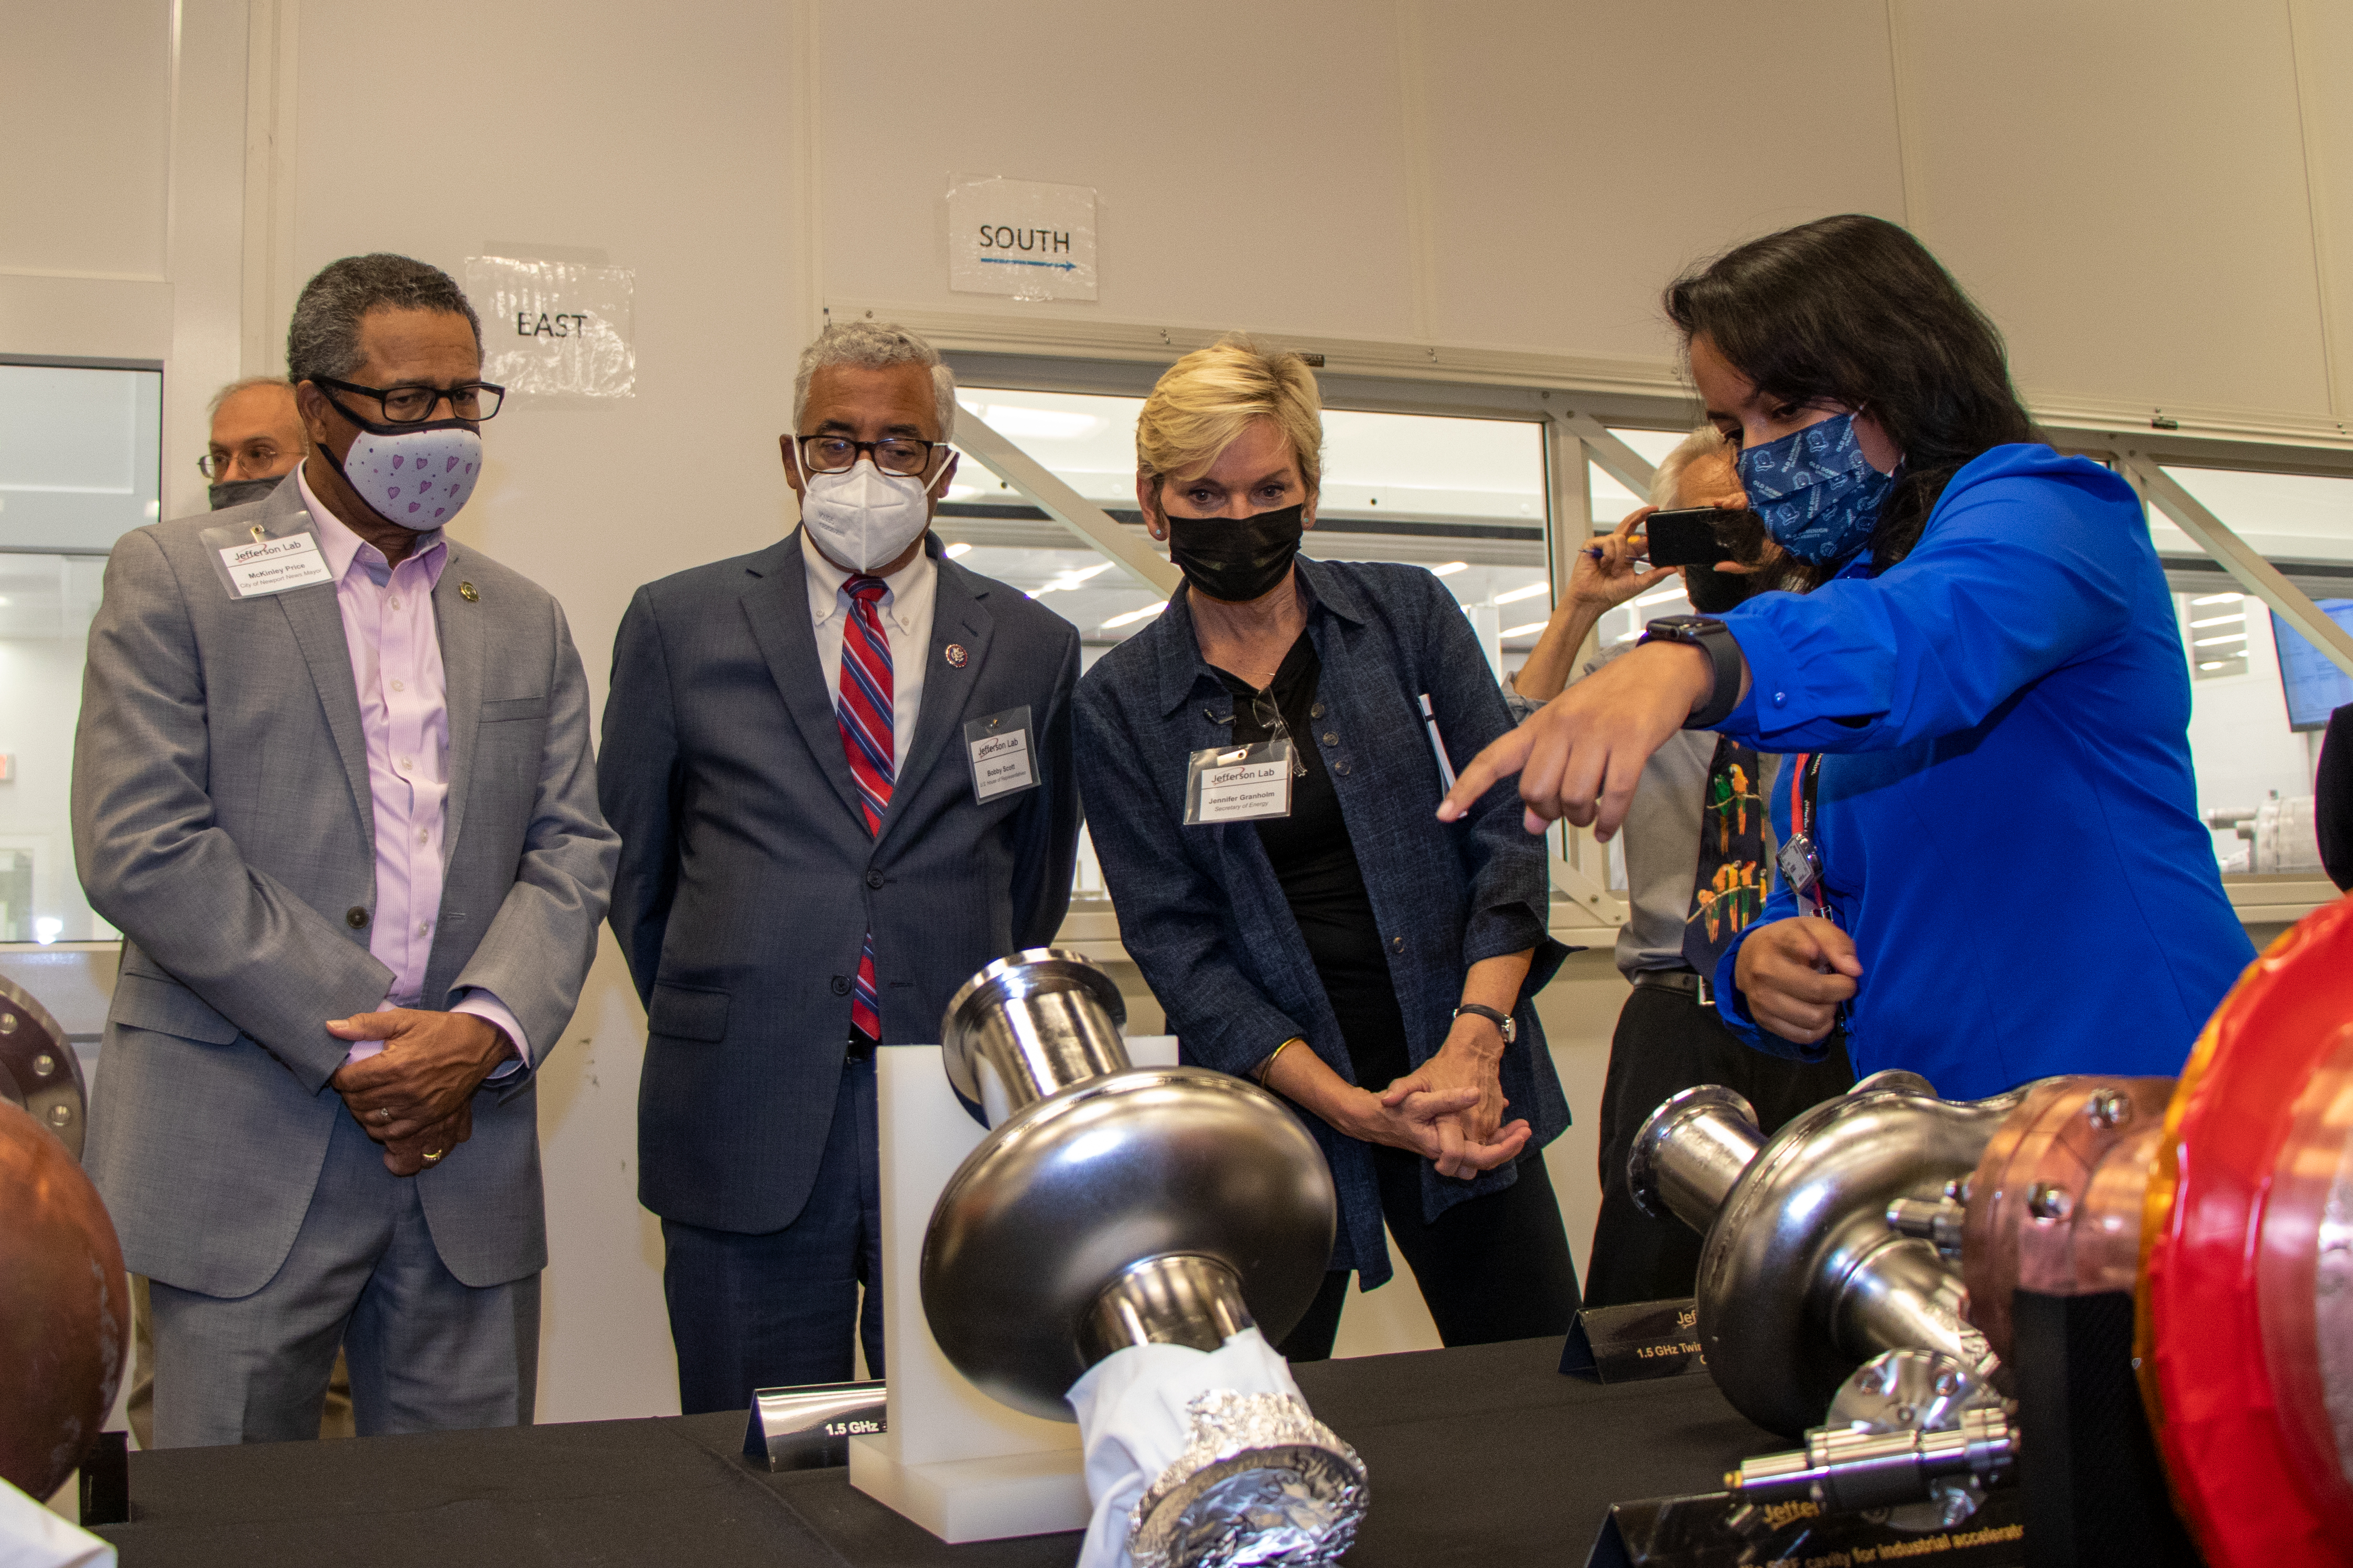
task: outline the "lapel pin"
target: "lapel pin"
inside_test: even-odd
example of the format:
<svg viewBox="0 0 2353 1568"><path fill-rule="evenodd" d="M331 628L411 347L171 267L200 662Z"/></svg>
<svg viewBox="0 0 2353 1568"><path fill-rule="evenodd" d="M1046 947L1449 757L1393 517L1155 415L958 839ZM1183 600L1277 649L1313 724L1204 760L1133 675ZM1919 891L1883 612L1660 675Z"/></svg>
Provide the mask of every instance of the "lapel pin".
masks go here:
<svg viewBox="0 0 2353 1568"><path fill-rule="evenodd" d="M966 649L961 644L950 643L944 647L944 659L951 668L961 668L966 665L969 656Z"/></svg>
<svg viewBox="0 0 2353 1568"><path fill-rule="evenodd" d="M473 584L469 581L461 581L459 586L459 595L469 603L478 602L479 595Z"/></svg>

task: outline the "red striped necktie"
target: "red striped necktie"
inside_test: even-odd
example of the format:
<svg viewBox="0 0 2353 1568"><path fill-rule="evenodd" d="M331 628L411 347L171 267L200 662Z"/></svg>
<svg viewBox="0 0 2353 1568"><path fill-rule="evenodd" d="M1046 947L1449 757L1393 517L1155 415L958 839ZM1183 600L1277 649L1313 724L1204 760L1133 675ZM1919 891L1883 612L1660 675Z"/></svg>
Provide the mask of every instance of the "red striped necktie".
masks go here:
<svg viewBox="0 0 2353 1568"><path fill-rule="evenodd" d="M888 585L879 577L860 574L849 576L844 586L852 602L845 627L836 710L847 758L857 784L869 836L877 834L892 796L895 775L892 658L877 606ZM860 954L852 1002L852 1024L879 1043L881 1031L871 926Z"/></svg>

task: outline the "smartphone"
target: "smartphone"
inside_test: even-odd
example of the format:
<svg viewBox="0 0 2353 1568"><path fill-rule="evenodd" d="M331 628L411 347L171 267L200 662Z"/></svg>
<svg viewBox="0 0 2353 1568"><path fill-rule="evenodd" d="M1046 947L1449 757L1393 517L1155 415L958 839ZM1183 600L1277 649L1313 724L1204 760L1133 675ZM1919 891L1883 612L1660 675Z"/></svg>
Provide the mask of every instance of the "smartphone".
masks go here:
<svg viewBox="0 0 2353 1568"><path fill-rule="evenodd" d="M1662 510L1652 514L1644 523L1647 544L1645 552L1652 566L1711 566L1735 559L1734 552L1722 542L1719 524L1732 515L1722 509L1705 507Z"/></svg>

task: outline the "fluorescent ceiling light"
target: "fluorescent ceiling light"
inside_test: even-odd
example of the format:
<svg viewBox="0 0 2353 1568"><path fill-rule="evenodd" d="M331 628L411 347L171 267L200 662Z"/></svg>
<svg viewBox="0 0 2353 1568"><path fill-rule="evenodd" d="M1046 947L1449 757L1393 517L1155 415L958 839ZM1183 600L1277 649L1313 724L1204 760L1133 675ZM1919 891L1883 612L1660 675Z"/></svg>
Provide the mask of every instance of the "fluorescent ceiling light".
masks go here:
<svg viewBox="0 0 2353 1568"><path fill-rule="evenodd" d="M1091 567L1076 570L1065 570L1060 573L1060 577L1073 583L1082 583L1104 572L1111 570L1115 563L1108 560Z"/></svg>
<svg viewBox="0 0 2353 1568"><path fill-rule="evenodd" d="M2190 602L2193 605L2201 605L2241 601L2245 595L2236 593L2228 593L2207 595L2192 598Z"/></svg>
<svg viewBox="0 0 2353 1568"><path fill-rule="evenodd" d="M1541 582L1525 587L1496 595L1492 603L1500 605L1530 598L1549 592L1549 584Z"/></svg>
<svg viewBox="0 0 2353 1568"><path fill-rule="evenodd" d="M1521 626L1504 629L1500 634L1501 637L1509 638L1534 635L1541 632L1548 623L1545 621L1538 621Z"/></svg>
<svg viewBox="0 0 2353 1568"><path fill-rule="evenodd" d="M1159 602L1140 609L1113 617L1101 624L1100 629L1115 629L1143 621L1159 614L1166 608L1166 602Z"/></svg>
<svg viewBox="0 0 2353 1568"><path fill-rule="evenodd" d="M973 412L998 434L1016 438L1071 439L1089 435L1106 427L1107 422L1095 416L1075 412L994 404L973 408Z"/></svg>
<svg viewBox="0 0 2353 1568"><path fill-rule="evenodd" d="M2194 647L2204 647L2235 641L2243 642L2247 640L2246 633L2236 633L2195 639L2193 643Z"/></svg>
<svg viewBox="0 0 2353 1568"><path fill-rule="evenodd" d="M957 559L968 552L974 547L968 542L959 542L945 545L942 552L946 559Z"/></svg>
<svg viewBox="0 0 2353 1568"><path fill-rule="evenodd" d="M1643 606L1684 597L1684 589L1680 584L1635 597L1630 603L1634 606Z"/></svg>
<svg viewBox="0 0 2353 1568"><path fill-rule="evenodd" d="M2244 619L2243 612L2227 616L2216 616L2200 619L2193 619L2189 624L2192 628L2197 628L2227 624L2242 624Z"/></svg>
<svg viewBox="0 0 2353 1568"><path fill-rule="evenodd" d="M1434 576L1443 577L1467 569L1468 563L1461 561L1456 561L1439 565L1430 569Z"/></svg>

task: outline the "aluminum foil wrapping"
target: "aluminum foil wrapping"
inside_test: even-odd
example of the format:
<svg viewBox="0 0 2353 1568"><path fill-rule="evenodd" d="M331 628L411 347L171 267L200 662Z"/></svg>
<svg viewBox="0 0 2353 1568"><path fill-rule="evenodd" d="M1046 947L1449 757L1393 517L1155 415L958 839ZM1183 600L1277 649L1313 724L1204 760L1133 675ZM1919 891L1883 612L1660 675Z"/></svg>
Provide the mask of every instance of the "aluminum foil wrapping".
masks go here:
<svg viewBox="0 0 2353 1568"><path fill-rule="evenodd" d="M1314 1415L1298 1394L1215 1390L1197 1395L1187 1406L1191 1432L1185 1450L1149 1487L1131 1514L1129 1550L1136 1568L1297 1568L1336 1561L1352 1543L1368 1500L1365 1467L1353 1449Z"/></svg>
<svg viewBox="0 0 2353 1568"><path fill-rule="evenodd" d="M1079 1568L1271 1568L1332 1563L1350 1545L1369 1500L1365 1467L1351 1447L1314 1416L1300 1395L1284 1362L1253 1327L1233 1334L1214 1352L1166 1342L1129 1347L1096 1364L1068 1394L1080 1423L1092 1514Z"/></svg>

